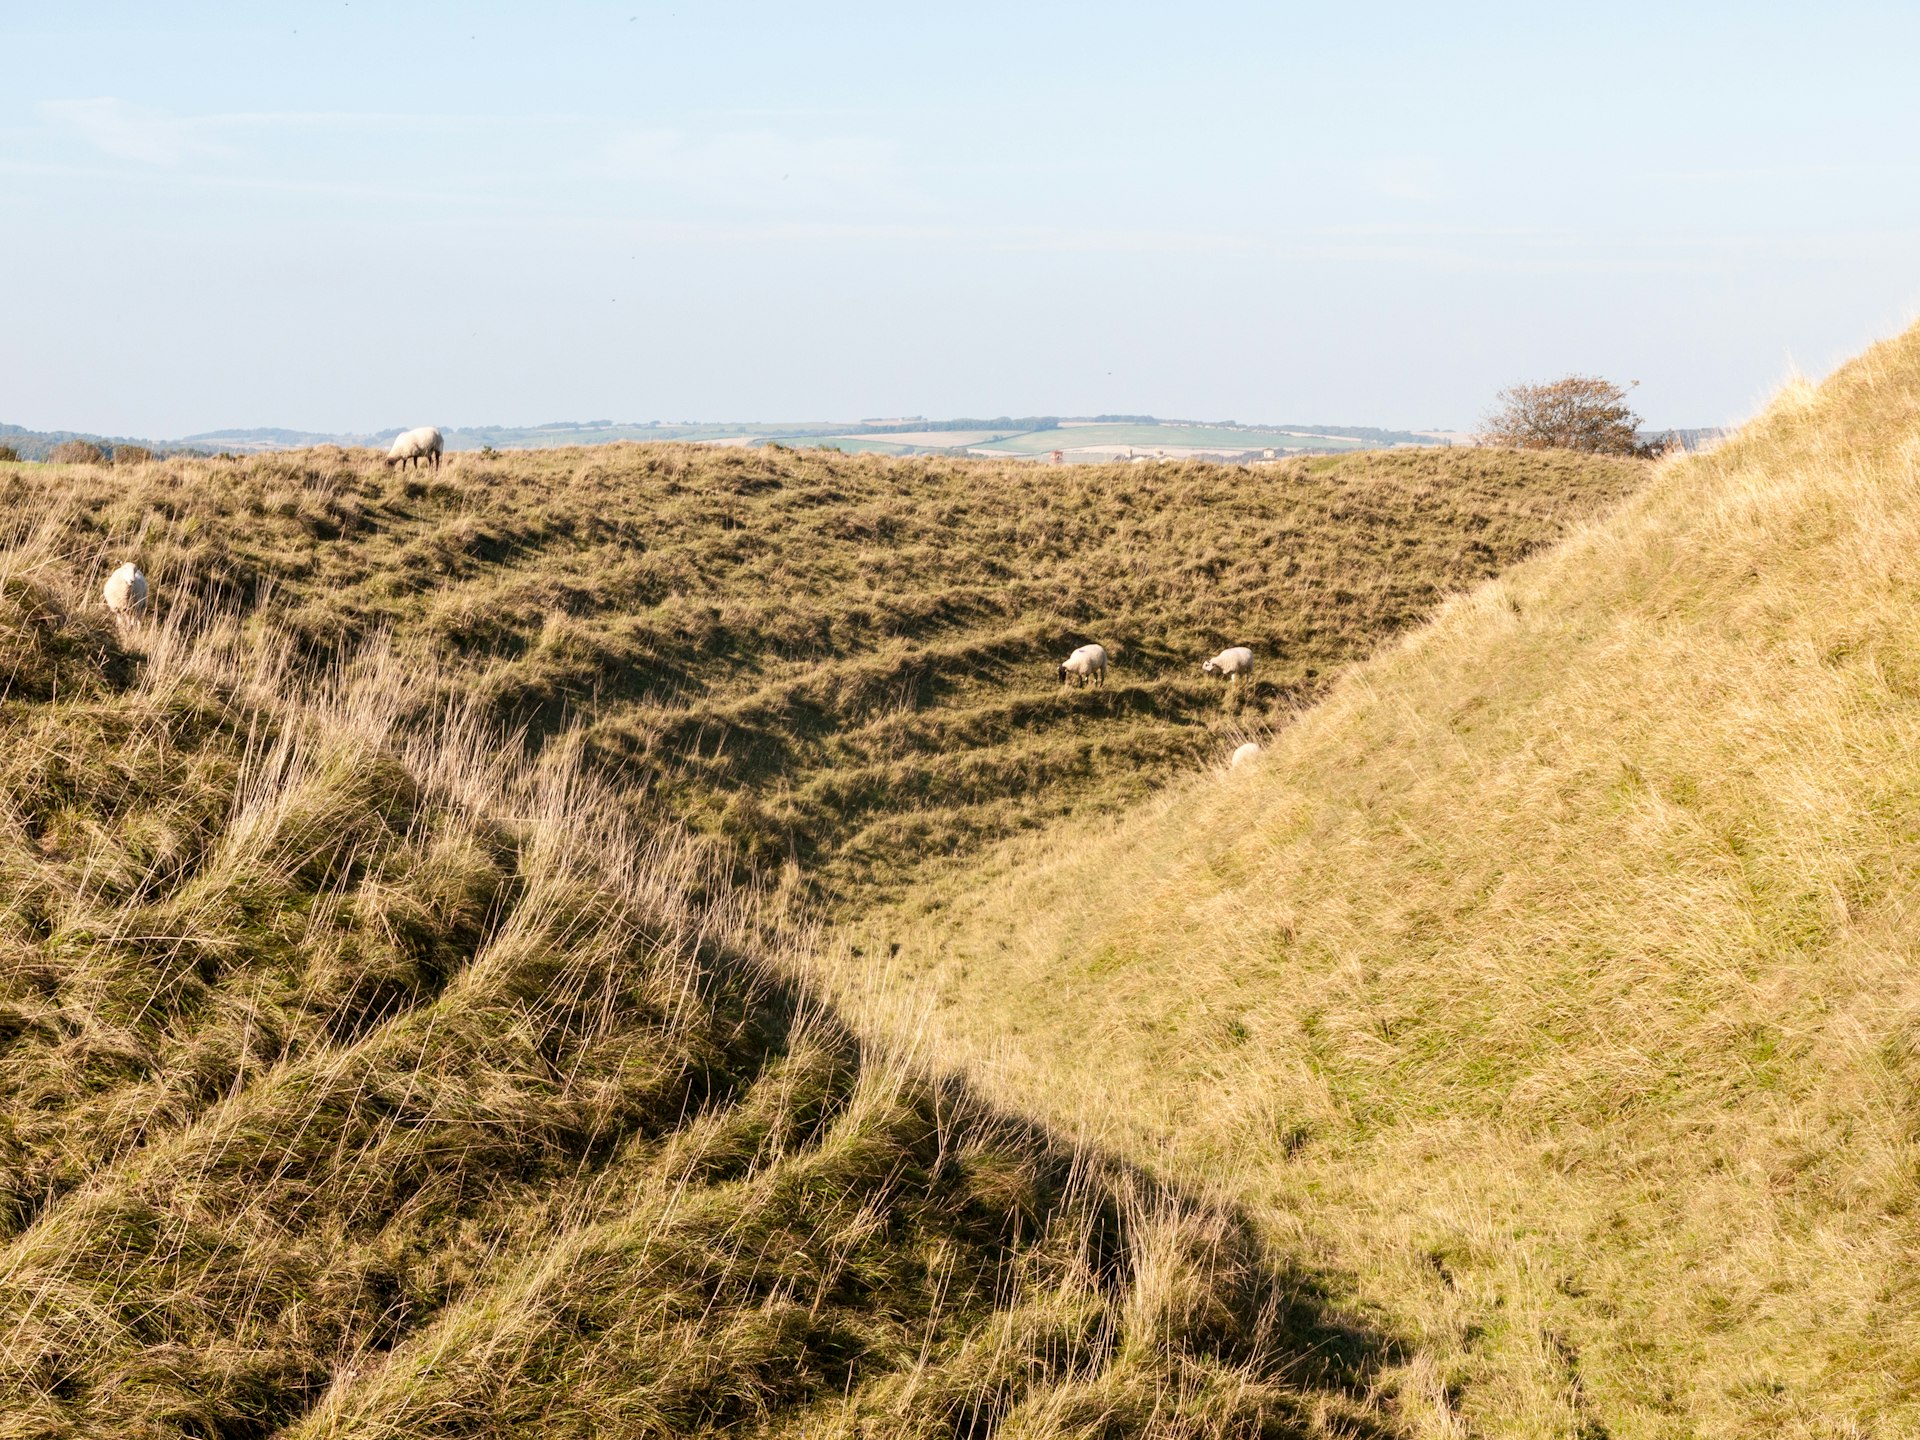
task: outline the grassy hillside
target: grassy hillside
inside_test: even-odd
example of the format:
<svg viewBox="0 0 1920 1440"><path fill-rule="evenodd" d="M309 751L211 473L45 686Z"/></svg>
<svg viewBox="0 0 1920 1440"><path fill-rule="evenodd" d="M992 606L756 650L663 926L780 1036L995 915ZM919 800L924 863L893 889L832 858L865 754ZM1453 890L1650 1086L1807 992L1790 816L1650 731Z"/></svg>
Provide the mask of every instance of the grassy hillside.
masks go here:
<svg viewBox="0 0 1920 1440"><path fill-rule="evenodd" d="M1242 1223L994 1116L957 1088L934 1089L797 1001L748 923L750 895L711 883L702 852L666 830L638 830L592 779L560 763L529 769L468 709L409 724L415 689L447 682L377 646L323 668L218 616L117 632L89 602L86 561L47 527L0 555L0 1438L102 1437L803 1436L1376 1435L1387 1432L1369 1384L1390 1343L1341 1317L1307 1278L1267 1267Z"/></svg>
<svg viewBox="0 0 1920 1440"><path fill-rule="evenodd" d="M1429 1436L1856 1436L1920 1434L1920 650L1920 491L1914 483L1919 331L1873 349L1817 389L1797 385L1724 448L1667 465L1625 508L1486 586L1342 681L1251 768L1195 777L1120 821L1069 826L998 849L976 878L927 891L871 922L857 944L868 956L901 945L899 982L930 1048L1006 1103L1244 1200L1275 1247L1333 1275L1411 1348L1390 1382L1414 1430ZM838 966L850 1004L890 986L852 952Z"/></svg>
<svg viewBox="0 0 1920 1440"><path fill-rule="evenodd" d="M794 876L849 911L924 865L1060 814L1111 809L1291 707L1424 608L1625 491L1644 470L1554 457L1385 456L1264 473L1182 466L1072 472L661 447L470 461L433 478L339 452L114 468L7 467L0 555L0 1437L559 1435L1391 1435L1401 1418L1377 1387L1405 1338L1360 1320L1310 1268L1275 1262L1240 1215L916 1076L913 1047L867 1046L792 987L800 963L765 937L806 921ZM156 616L116 630L94 600L102 573L131 554L155 577ZM1269 659L1259 685L1228 703L1195 662L1226 640L1252 640ZM1094 633L1120 657L1105 692L1062 692L1052 661Z"/></svg>
<svg viewBox="0 0 1920 1440"><path fill-rule="evenodd" d="M635 812L683 821L746 871L798 880L814 897L857 906L931 857L946 858L1065 813L1120 807L1314 695L1334 669L1624 493L1645 473L1638 463L1453 451L1343 457L1254 470L1200 465L1046 468L663 445L465 457L438 476L386 471L364 453L328 451L114 469L0 466L0 511L46 516L61 545L99 572L134 554L155 578L160 604L232 611L316 661L351 653L377 633L419 674L414 708L467 703L614 776ZM1197 662L1227 643L1251 643L1262 657L1258 685L1231 703ZM1053 664L1089 638L1116 652L1113 681L1104 691L1063 691Z"/></svg>

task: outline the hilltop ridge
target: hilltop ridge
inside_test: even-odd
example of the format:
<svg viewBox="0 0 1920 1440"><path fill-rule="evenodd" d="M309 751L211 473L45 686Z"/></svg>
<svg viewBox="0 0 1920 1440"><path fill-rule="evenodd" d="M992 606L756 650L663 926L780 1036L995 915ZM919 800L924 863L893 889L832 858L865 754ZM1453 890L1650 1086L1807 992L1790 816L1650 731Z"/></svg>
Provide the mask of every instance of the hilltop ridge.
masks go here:
<svg viewBox="0 0 1920 1440"><path fill-rule="evenodd" d="M931 1049L1002 1103L1243 1199L1275 1243L1345 1276L1382 1322L1421 1339L1394 1383L1420 1434L1748 1436L1893 1434L1920 1431L1920 1033L1915 885L1920 883L1920 493L1911 482L1920 389L1920 329L1871 349L1818 387L1799 382L1713 453L1667 462L1625 506L1475 591L1340 680L1251 766L1180 783L1123 818L1065 825L997 849L970 878L923 889L858 932L859 951L900 957L890 977L854 953L822 964L875 1027L906 1013Z"/></svg>

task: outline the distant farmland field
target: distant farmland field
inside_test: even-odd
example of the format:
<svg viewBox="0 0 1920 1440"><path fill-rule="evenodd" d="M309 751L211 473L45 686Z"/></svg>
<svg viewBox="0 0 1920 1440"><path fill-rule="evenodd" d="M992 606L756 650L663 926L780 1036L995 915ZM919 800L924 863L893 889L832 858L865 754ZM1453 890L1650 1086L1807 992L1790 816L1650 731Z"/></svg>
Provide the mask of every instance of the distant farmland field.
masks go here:
<svg viewBox="0 0 1920 1440"><path fill-rule="evenodd" d="M948 448L960 446L977 446L1008 439L1018 432L985 429L968 431L930 431L887 433L864 433L835 438L836 445L844 440L870 442L902 448ZM1052 432L1030 432L1035 434Z"/></svg>
<svg viewBox="0 0 1920 1440"><path fill-rule="evenodd" d="M979 443L977 448L1012 455L1040 454L1056 449L1116 449L1155 450L1202 449L1238 452L1263 449L1364 449L1360 441L1329 436L1305 435L1278 430L1158 424L1091 424L1028 432L996 441Z"/></svg>

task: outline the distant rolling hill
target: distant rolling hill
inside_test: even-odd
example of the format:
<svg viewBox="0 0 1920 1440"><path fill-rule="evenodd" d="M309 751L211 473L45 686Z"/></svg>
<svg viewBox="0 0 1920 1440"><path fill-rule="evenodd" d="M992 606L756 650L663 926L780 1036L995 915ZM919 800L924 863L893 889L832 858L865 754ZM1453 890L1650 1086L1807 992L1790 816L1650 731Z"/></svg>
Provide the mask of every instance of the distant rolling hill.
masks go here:
<svg viewBox="0 0 1920 1440"><path fill-rule="evenodd" d="M1372 427L1161 420L1151 416L1001 417L933 421L920 417L850 422L658 422L568 421L529 426L441 426L449 451L538 449L565 446L674 441L715 446L813 448L890 455L971 455L985 458L1043 460L1057 452L1070 463L1101 463L1119 460L1192 459L1251 462L1407 446L1450 446L1455 440L1450 433ZM324 432L275 427L249 427L205 431L165 442L0 426L0 445L12 445L24 459L38 460L63 439L85 439L104 446L137 445L163 453L244 454L325 446L384 449L407 425L362 432ZM1646 441L1668 437L1693 450L1725 433L1715 428L1644 433Z"/></svg>
<svg viewBox="0 0 1920 1440"><path fill-rule="evenodd" d="M11 450L23 461L43 461L55 447L68 441L81 441L94 444L110 455L119 447L137 447L143 450L161 453L192 448L184 445L168 445L130 437L102 435L84 432L60 431L38 431L11 424L0 424L0 446Z"/></svg>
<svg viewBox="0 0 1920 1440"><path fill-rule="evenodd" d="M1134 453L1173 458L1261 458L1264 452L1303 454L1434 443L1414 431L1302 425L1243 426L1127 417L1064 418L1035 416L931 421L920 417L856 422L747 422L687 423L587 421L524 426L442 426L450 450L515 449L671 440L695 443L749 446L773 444L899 455L943 453L1032 458L1059 448L1073 461L1123 459ZM247 453L318 446L383 447L406 426L364 432L319 432L267 427L212 430L184 437L171 445L211 452Z"/></svg>

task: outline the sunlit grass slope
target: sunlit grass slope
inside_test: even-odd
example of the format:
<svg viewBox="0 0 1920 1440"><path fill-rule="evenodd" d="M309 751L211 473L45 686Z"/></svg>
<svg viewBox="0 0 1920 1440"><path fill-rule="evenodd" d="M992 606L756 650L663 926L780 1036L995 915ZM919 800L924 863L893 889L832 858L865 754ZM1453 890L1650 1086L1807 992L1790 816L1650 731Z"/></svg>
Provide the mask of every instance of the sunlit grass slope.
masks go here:
<svg viewBox="0 0 1920 1440"><path fill-rule="evenodd" d="M560 734L643 811L684 821L745 872L797 874L811 894L853 907L916 868L1069 811L1119 807L1222 746L1224 726L1256 727L1315 693L1333 670L1632 488L1645 467L1616 460L1438 450L1317 460L1254 469L1189 464L1051 467L658 445L462 457L439 474L388 472L365 452L328 451L117 468L0 466L0 514L58 513L62 533L111 565L131 555L154 577L162 608L190 599L249 614L318 659L351 652L378 632L420 676L421 704L458 700L541 742ZM1228 643L1251 643L1262 657L1258 685L1230 711L1197 662ZM1102 691L1063 691L1053 666L1087 639L1116 653L1112 682Z"/></svg>
<svg viewBox="0 0 1920 1440"><path fill-rule="evenodd" d="M99 559L46 526L0 553L0 1437L17 1440L667 1436L1379 1436L1391 1422L1369 1387L1391 1344L1334 1313L1310 1279L1268 1266L1241 1223L996 1117L956 1087L935 1089L798 1000L753 925L751 892L710 882L707 853L668 828L639 829L600 784L559 763L530 768L471 709L407 719L443 680L377 646L317 667L272 633L213 614L116 630L81 582Z"/></svg>
<svg viewBox="0 0 1920 1440"><path fill-rule="evenodd" d="M977 880L928 892L874 920L837 970L850 998L903 986L925 1013L926 1044L1002 1100L1246 1199L1276 1244L1326 1269L1414 1345L1395 1382L1420 1433L1437 1436L1920 1435L1920 331L1873 349L1818 388L1796 384L1723 449L1667 464L1625 508L1474 593L1343 681L1251 767L1180 784L1123 821L1081 825L1001 848ZM897 943L899 976L871 968Z"/></svg>

